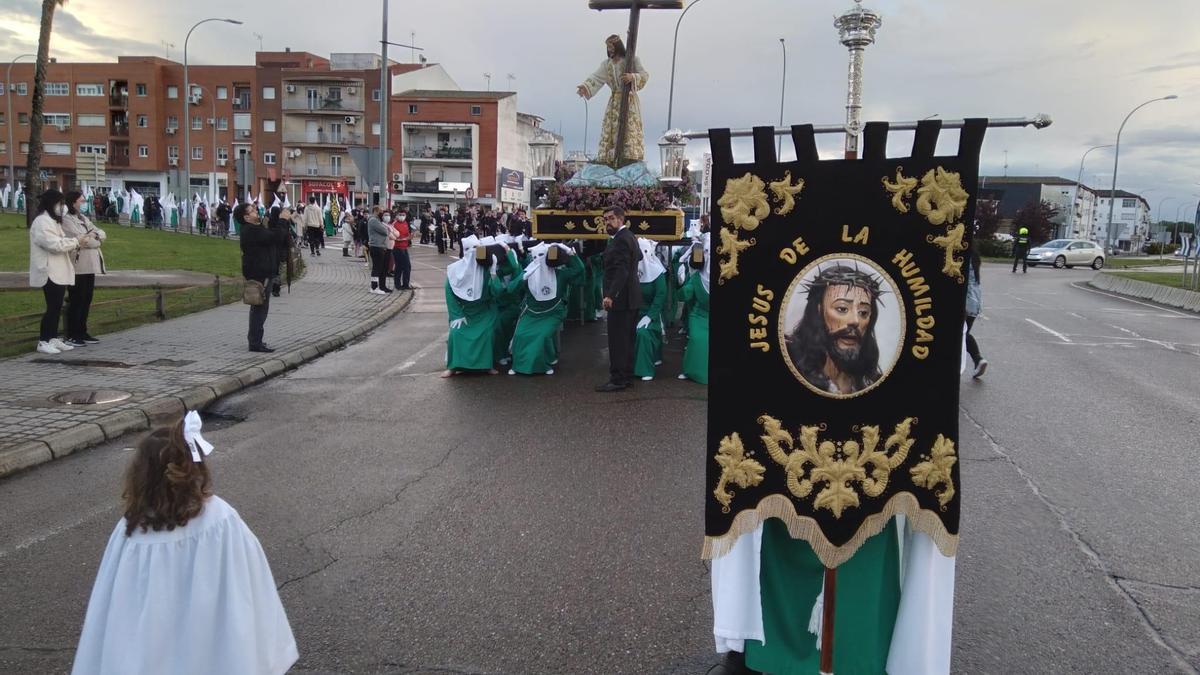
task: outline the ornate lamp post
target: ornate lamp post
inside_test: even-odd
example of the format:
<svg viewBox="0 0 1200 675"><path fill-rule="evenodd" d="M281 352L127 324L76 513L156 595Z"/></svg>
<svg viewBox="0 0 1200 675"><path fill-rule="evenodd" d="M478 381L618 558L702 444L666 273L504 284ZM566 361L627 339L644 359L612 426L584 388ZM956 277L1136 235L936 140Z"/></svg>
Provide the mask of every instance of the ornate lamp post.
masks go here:
<svg viewBox="0 0 1200 675"><path fill-rule="evenodd" d="M529 142L530 156L530 162L532 170L531 182L532 200L541 206L547 191L545 184L555 182L555 160L557 153L558 142L556 138L544 130L539 130L533 140Z"/></svg>
<svg viewBox="0 0 1200 675"><path fill-rule="evenodd" d="M855 0L856 6L835 19L834 26L839 30L839 40L849 51L848 83L845 152L847 158L856 158L858 151L858 139L862 126L861 118L863 65L865 48L875 42L876 33L882 24L882 19L879 13L862 7L861 0Z"/></svg>
<svg viewBox="0 0 1200 675"><path fill-rule="evenodd" d="M660 150L660 157L662 168L662 174L659 180L672 199L676 199L683 181L683 170L687 163L686 154L686 140L681 130L673 129L664 133L658 143Z"/></svg>

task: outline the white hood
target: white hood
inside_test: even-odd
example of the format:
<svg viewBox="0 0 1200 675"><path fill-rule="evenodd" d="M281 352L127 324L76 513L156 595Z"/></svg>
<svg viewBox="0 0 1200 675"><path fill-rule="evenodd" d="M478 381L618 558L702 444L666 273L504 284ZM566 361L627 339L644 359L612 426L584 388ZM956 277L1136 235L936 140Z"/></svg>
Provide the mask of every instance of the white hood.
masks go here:
<svg viewBox="0 0 1200 675"><path fill-rule="evenodd" d="M523 275L530 293L537 301L545 301L553 299L557 296L557 278L556 271L547 264L546 255L551 246L561 247L563 255L567 254L566 247L558 244L541 243L528 251L532 257L530 262L525 268Z"/></svg>
<svg viewBox="0 0 1200 675"><path fill-rule="evenodd" d="M454 295L460 299L468 302L479 300L482 296L486 272L476 261L474 255L474 249L480 245L480 240L472 234L462 240L463 257L451 264L447 268L447 277Z"/></svg>
<svg viewBox="0 0 1200 675"><path fill-rule="evenodd" d="M650 283L654 281L666 271L664 266L656 254L656 246L653 241L642 238L637 239L642 255L642 259L638 264L638 275L639 283Z"/></svg>

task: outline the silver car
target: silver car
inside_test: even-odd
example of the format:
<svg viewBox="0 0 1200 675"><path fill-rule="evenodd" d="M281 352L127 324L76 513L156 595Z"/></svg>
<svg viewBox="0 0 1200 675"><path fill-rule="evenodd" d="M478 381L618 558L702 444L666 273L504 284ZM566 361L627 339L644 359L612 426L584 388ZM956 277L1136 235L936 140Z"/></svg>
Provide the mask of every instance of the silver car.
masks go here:
<svg viewBox="0 0 1200 675"><path fill-rule="evenodd" d="M1071 239L1056 239L1028 250L1026 261L1029 266L1046 265L1052 265L1056 268L1071 268L1077 265L1084 266L1090 266L1096 270L1103 268L1105 261L1105 255L1102 247L1092 241Z"/></svg>

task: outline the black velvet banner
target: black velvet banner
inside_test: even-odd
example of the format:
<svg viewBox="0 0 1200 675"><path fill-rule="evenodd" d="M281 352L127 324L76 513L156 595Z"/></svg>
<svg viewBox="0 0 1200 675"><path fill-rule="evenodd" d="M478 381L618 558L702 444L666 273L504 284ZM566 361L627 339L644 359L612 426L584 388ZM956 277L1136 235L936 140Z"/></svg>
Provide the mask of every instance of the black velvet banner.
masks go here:
<svg viewBox="0 0 1200 675"><path fill-rule="evenodd" d="M958 392L963 338L966 262L974 214L979 152L988 121L974 118L961 130L957 155L934 156L941 121L921 122L910 157L886 158L887 123L870 123L864 131L863 159L818 161L811 126L792 127L798 162L777 163L772 128L755 128L755 162L734 163L728 130L712 130L713 182L709 415L708 420L705 558L720 556L768 516L783 519L793 536L808 541L826 566L837 567L896 513L907 514L910 524L930 536L946 556L956 551L959 519Z"/></svg>
<svg viewBox="0 0 1200 675"><path fill-rule="evenodd" d="M568 211L545 209L535 209L532 213L533 237L540 240L563 239L609 239L602 219L603 211ZM679 211L628 211L625 217L636 236L653 240L676 241L683 236L683 213Z"/></svg>

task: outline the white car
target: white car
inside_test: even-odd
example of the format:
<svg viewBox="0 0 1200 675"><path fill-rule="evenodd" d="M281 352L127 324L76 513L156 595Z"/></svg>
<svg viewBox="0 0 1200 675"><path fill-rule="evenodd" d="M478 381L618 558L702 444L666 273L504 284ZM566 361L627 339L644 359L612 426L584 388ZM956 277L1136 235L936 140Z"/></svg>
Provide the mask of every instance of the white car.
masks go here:
<svg viewBox="0 0 1200 675"><path fill-rule="evenodd" d="M1026 261L1029 266L1036 266L1040 264L1052 265L1056 268L1071 268L1077 265L1084 266L1090 266L1097 271L1104 267L1105 255L1103 248L1094 242L1085 240L1063 239L1056 239L1028 250Z"/></svg>

